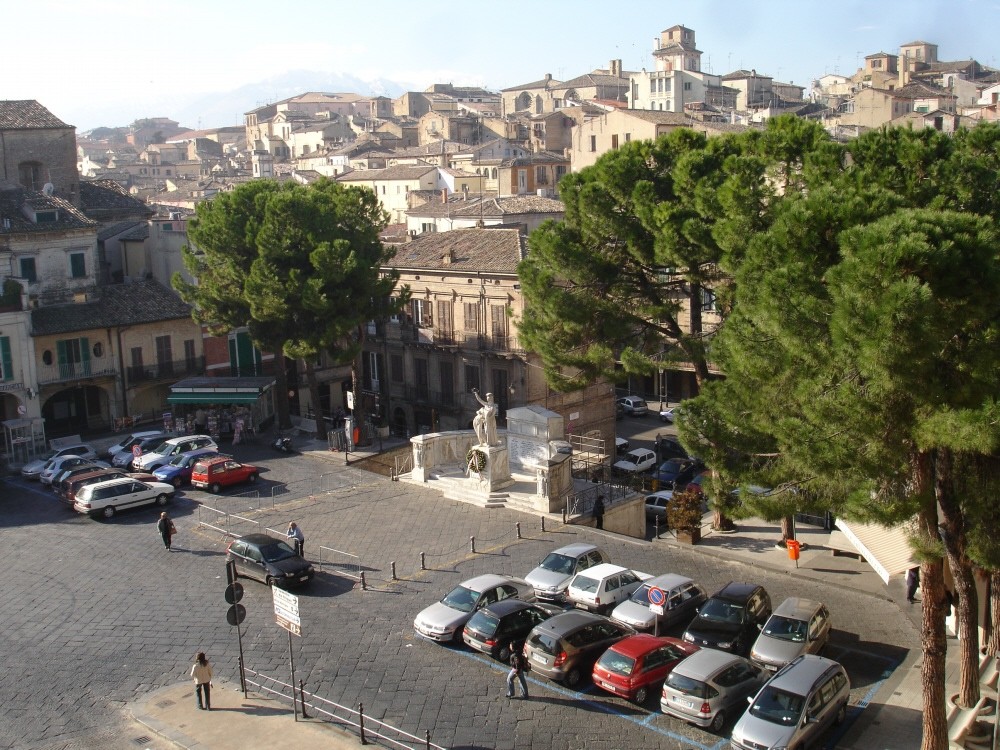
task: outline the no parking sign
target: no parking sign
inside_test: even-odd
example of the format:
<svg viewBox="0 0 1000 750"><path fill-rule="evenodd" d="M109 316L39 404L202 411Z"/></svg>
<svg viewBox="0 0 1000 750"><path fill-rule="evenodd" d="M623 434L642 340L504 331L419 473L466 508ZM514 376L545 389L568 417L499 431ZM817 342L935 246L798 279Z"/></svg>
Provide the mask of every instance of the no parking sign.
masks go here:
<svg viewBox="0 0 1000 750"><path fill-rule="evenodd" d="M665 592L661 589L652 585L647 592L647 597L650 603L650 610L657 615L661 615L665 612L663 607L666 597Z"/></svg>

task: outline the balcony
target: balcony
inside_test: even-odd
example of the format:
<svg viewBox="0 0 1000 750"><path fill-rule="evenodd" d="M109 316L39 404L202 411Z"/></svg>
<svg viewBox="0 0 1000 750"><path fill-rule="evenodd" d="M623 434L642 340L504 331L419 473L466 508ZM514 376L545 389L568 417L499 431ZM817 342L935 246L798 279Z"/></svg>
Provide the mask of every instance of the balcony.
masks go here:
<svg viewBox="0 0 1000 750"><path fill-rule="evenodd" d="M159 380L174 380L190 376L204 374L205 364L204 357L197 357L178 361L171 361L143 366L130 366L126 368L126 376L128 384L134 384Z"/></svg>
<svg viewBox="0 0 1000 750"><path fill-rule="evenodd" d="M117 369L112 365L100 368L90 361L85 362L72 362L49 365L43 365L38 368L38 381L40 386L49 384L64 383L93 378L114 377L117 373Z"/></svg>

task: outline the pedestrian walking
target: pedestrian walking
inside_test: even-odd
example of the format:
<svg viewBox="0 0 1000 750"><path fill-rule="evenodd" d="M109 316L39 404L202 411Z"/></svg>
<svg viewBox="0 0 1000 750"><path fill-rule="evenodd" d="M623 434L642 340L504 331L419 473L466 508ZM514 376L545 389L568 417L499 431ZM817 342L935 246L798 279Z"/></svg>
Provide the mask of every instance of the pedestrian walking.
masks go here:
<svg viewBox="0 0 1000 750"><path fill-rule="evenodd" d="M597 529L603 529L603 519L605 510L602 495L598 495L593 508L593 514L595 521L595 525Z"/></svg>
<svg viewBox="0 0 1000 750"><path fill-rule="evenodd" d="M198 709L211 710L210 699L210 695L212 675L212 668L204 652L198 652L190 673L194 680L196 688L196 698Z"/></svg>
<svg viewBox="0 0 1000 750"><path fill-rule="evenodd" d="M288 525L287 536L292 543L298 555L304 556L304 534L294 521Z"/></svg>
<svg viewBox="0 0 1000 750"><path fill-rule="evenodd" d="M506 698L515 698L515 693L514 682L515 678L519 681L523 699L529 698L526 680L524 673L525 669L524 657L522 652L523 644L515 644L511 651L510 662L511 668L507 676L507 687Z"/></svg>
<svg viewBox="0 0 1000 750"><path fill-rule="evenodd" d="M164 510L160 515L157 525L157 529L163 542L164 546L168 551L172 549L172 537L176 532L176 528L172 520Z"/></svg>
<svg viewBox="0 0 1000 750"><path fill-rule="evenodd" d="M906 585L906 591L907 601L911 603L915 602L915 595L919 585L919 567L913 567L908 569L905 577Z"/></svg>

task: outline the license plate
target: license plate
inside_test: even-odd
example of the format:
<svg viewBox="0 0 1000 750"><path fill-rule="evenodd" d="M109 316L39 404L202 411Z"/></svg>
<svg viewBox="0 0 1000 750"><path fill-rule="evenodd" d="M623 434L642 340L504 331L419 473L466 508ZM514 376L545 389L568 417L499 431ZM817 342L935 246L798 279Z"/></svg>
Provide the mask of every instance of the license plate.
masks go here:
<svg viewBox="0 0 1000 750"><path fill-rule="evenodd" d="M778 665L764 664L765 669L766 669L770 671L775 672L778 670Z"/></svg>
<svg viewBox="0 0 1000 750"><path fill-rule="evenodd" d="M532 654L531 659L536 662L544 665L547 664L547 660L542 656L536 654Z"/></svg>
<svg viewBox="0 0 1000 750"><path fill-rule="evenodd" d="M575 604L575 608L584 610L588 610L588 608L586 604L580 602L576 602Z"/></svg>
<svg viewBox="0 0 1000 750"><path fill-rule="evenodd" d="M673 700L677 703L681 704L689 708L693 708L693 702L674 696Z"/></svg>
<svg viewBox="0 0 1000 750"><path fill-rule="evenodd" d="M298 579L300 582L304 582L308 580L308 576L302 576Z"/></svg>
<svg viewBox="0 0 1000 750"><path fill-rule="evenodd" d="M613 691L611 692L616 692L618 688L614 685L603 681L600 681L601 686L608 690Z"/></svg>

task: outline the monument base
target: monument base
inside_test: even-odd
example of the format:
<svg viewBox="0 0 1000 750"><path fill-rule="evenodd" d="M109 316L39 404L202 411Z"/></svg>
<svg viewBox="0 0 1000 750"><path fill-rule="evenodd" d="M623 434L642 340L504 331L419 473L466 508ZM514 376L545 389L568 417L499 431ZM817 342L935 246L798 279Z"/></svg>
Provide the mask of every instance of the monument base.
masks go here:
<svg viewBox="0 0 1000 750"><path fill-rule="evenodd" d="M504 489L512 485L514 481L510 471L508 450L506 445L487 446L473 446L473 450L484 453L486 457L486 465L481 472L476 472L474 468L469 468L468 475L470 480L477 481L485 491L492 492Z"/></svg>

